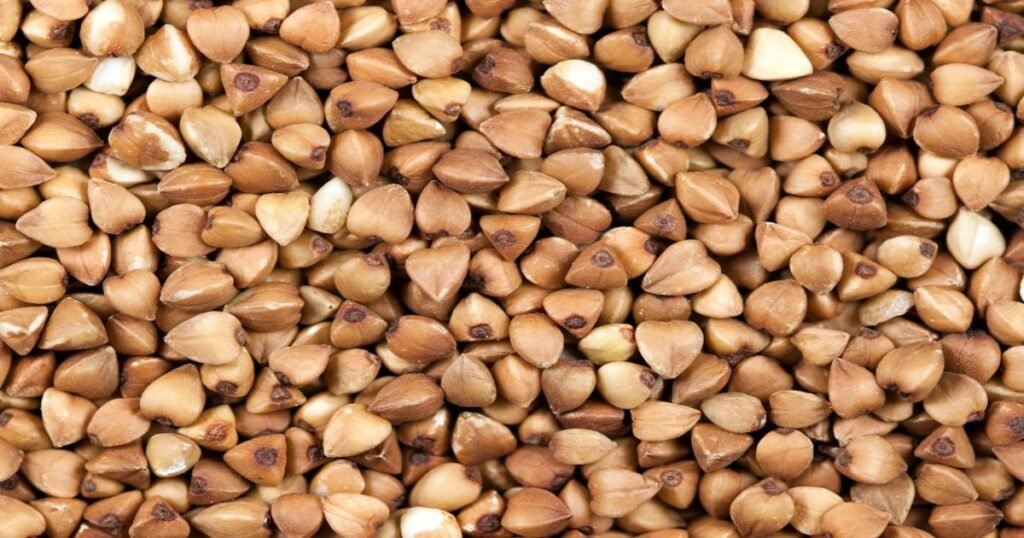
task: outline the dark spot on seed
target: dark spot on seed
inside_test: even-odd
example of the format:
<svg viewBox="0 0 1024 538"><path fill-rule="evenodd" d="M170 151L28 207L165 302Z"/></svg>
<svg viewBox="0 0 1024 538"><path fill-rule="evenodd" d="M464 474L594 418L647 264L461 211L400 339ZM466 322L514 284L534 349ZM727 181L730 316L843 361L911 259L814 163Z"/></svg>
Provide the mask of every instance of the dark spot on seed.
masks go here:
<svg viewBox="0 0 1024 538"><path fill-rule="evenodd" d="M649 238L644 243L644 250L648 253L656 256L662 252L665 247L663 243L653 238Z"/></svg>
<svg viewBox="0 0 1024 538"><path fill-rule="evenodd" d="M297 422L296 426L301 429L312 434L316 434L316 428L315 428L307 422L305 420L299 419Z"/></svg>
<svg viewBox="0 0 1024 538"><path fill-rule="evenodd" d="M444 32L448 32L451 28L451 24L450 21L444 18L440 18L432 21L429 26L431 30L435 30Z"/></svg>
<svg viewBox="0 0 1024 538"><path fill-rule="evenodd" d="M424 452L420 451L415 451L410 454L409 459L410 464L416 466L424 465L430 460L429 455Z"/></svg>
<svg viewBox="0 0 1024 538"><path fill-rule="evenodd" d="M97 526L107 529L119 529L123 524L121 519L118 515L114 514L107 514L95 522Z"/></svg>
<svg viewBox="0 0 1024 538"><path fill-rule="evenodd" d="M1019 438L1024 436L1024 416L1019 415L1013 417L1009 422L1009 428L1011 432L1015 437Z"/></svg>
<svg viewBox="0 0 1024 538"><path fill-rule="evenodd" d="M463 58L457 58L451 62L450 71L452 74L456 73L462 69L463 62Z"/></svg>
<svg viewBox="0 0 1024 538"><path fill-rule="evenodd" d="M534 446L539 446L548 444L551 440L549 438L540 434L532 434L522 440L524 444Z"/></svg>
<svg viewBox="0 0 1024 538"><path fill-rule="evenodd" d="M930 107L923 111L919 116L920 117L928 118L932 116L936 113L938 109L938 105L937 105Z"/></svg>
<svg viewBox="0 0 1024 538"><path fill-rule="evenodd" d="M862 205L870 203L874 198L868 188L862 185L857 185L848 191L846 194L847 199L855 204Z"/></svg>
<svg viewBox="0 0 1024 538"><path fill-rule="evenodd" d="M457 116L461 111L463 105L456 103L448 103L443 107L443 111L445 115L450 116Z"/></svg>
<svg viewBox="0 0 1024 538"><path fill-rule="evenodd" d="M831 60L835 60L840 56L846 51L846 47L838 43L834 42L830 42L830 43L826 45L824 51L826 59Z"/></svg>
<svg viewBox="0 0 1024 538"><path fill-rule="evenodd" d="M328 252L331 248L330 244L325 240L319 236L315 236L311 242L311 248L314 254L320 255Z"/></svg>
<svg viewBox="0 0 1024 538"><path fill-rule="evenodd" d="M554 476L550 482L547 489L554 491L562 488L572 477L572 475L563 473Z"/></svg>
<svg viewBox="0 0 1024 538"><path fill-rule="evenodd" d="M388 504L392 512L396 511L399 508L405 504L406 500L406 494L401 494L396 497L390 502Z"/></svg>
<svg viewBox="0 0 1024 538"><path fill-rule="evenodd" d="M829 171L825 171L819 175L819 181L821 186L826 188L830 188L834 187L839 184L839 178L833 173Z"/></svg>
<svg viewBox="0 0 1024 538"><path fill-rule="evenodd" d="M955 445L952 440L947 437L939 437L932 445L930 451L937 456L942 457L950 457L955 451Z"/></svg>
<svg viewBox="0 0 1024 538"><path fill-rule="evenodd" d="M497 514L489 513L477 518L476 525L477 532L489 534L496 532L501 529L500 519Z"/></svg>
<svg viewBox="0 0 1024 538"><path fill-rule="evenodd" d="M4 427L10 422L13 417L12 413L6 412L2 412L4 413L0 413L0 427Z"/></svg>
<svg viewBox="0 0 1024 538"><path fill-rule="evenodd" d="M476 468L472 467L467 467L464 473L467 479L473 482L480 483L482 479L480 472Z"/></svg>
<svg viewBox="0 0 1024 538"><path fill-rule="evenodd" d="M486 277L478 273L469 272L464 281L463 286L467 289L473 291L478 291L484 289L486 286Z"/></svg>
<svg viewBox="0 0 1024 538"><path fill-rule="evenodd" d="M345 309L342 315L345 322L352 323L359 323L366 319L367 316L365 310L359 307L353 306Z"/></svg>
<svg viewBox="0 0 1024 538"><path fill-rule="evenodd" d="M275 402L279 402L286 401L290 399L291 395L287 388L284 385L278 384L272 388L270 395L271 400Z"/></svg>
<svg viewBox="0 0 1024 538"><path fill-rule="evenodd" d="M736 102L735 95L731 91L727 90L719 90L714 93L714 98L715 104L719 107L728 107L734 105Z"/></svg>
<svg viewBox="0 0 1024 538"><path fill-rule="evenodd" d="M241 328L237 329L234 336L236 341L239 345L243 345L246 340L246 333L244 329L240 327Z"/></svg>
<svg viewBox="0 0 1024 538"><path fill-rule="evenodd" d="M705 71L700 74L701 78L710 79L718 79L722 78L722 74L721 73Z"/></svg>
<svg viewBox="0 0 1024 538"><path fill-rule="evenodd" d="M206 478L199 476L193 475L190 485L190 491L196 494L201 494L205 492L207 488L207 482Z"/></svg>
<svg viewBox="0 0 1024 538"><path fill-rule="evenodd" d="M745 139L734 139L729 141L727 145L735 149L742 151L748 149L750 145L750 141Z"/></svg>
<svg viewBox="0 0 1024 538"><path fill-rule="evenodd" d="M48 37L53 40L60 41L64 40L67 36L70 28L70 22L63 22L54 25L49 29Z"/></svg>
<svg viewBox="0 0 1024 538"><path fill-rule="evenodd" d="M157 503L153 508L151 513L154 519L166 522L175 520L178 515L164 503Z"/></svg>
<svg viewBox="0 0 1024 538"><path fill-rule="evenodd" d="M166 417L158 416L159 417L154 417L153 420L158 423L165 426L172 426L174 425L172 420Z"/></svg>
<svg viewBox="0 0 1024 538"><path fill-rule="evenodd" d="M837 456L835 460L836 465L841 468L845 468L849 466L852 462L852 456L843 448Z"/></svg>
<svg viewBox="0 0 1024 538"><path fill-rule="evenodd" d="M384 265L384 261L380 255L373 253L362 255L362 261L368 266L375 266L373 267Z"/></svg>
<svg viewBox="0 0 1024 538"><path fill-rule="evenodd" d="M253 455L254 460L256 464L262 467L270 467L277 464L279 457L278 450L270 447L263 447L256 450Z"/></svg>
<svg viewBox="0 0 1024 538"><path fill-rule="evenodd" d="M17 475L15 475L5 480L0 481L0 490L11 490L17 487L19 483L19 479Z"/></svg>
<svg viewBox="0 0 1024 538"><path fill-rule="evenodd" d="M428 452L432 451L436 445L436 439L423 435L419 435L410 441L409 445L413 448L423 451Z"/></svg>
<svg viewBox="0 0 1024 538"><path fill-rule="evenodd" d="M107 153L98 153L91 162L91 166L101 167L105 165L109 157ZM156 225L156 223L153 224Z"/></svg>
<svg viewBox="0 0 1024 538"><path fill-rule="evenodd" d="M230 396L234 396L237 392L239 387L235 383L228 381L220 381L215 385L214 390L218 393Z"/></svg>
<svg viewBox="0 0 1024 538"><path fill-rule="evenodd" d="M228 433L228 428L226 424L222 423L216 423L207 428L204 435L205 440L217 442L227 439Z"/></svg>
<svg viewBox="0 0 1024 538"><path fill-rule="evenodd" d="M343 118L348 118L354 116L355 112L352 103L347 100L340 100L335 104Z"/></svg>
<svg viewBox="0 0 1024 538"><path fill-rule="evenodd" d="M82 484L82 488L83 492L87 493L91 493L96 491L97 487L94 481L90 479L85 479Z"/></svg>
<svg viewBox="0 0 1024 538"><path fill-rule="evenodd" d="M287 384L291 384L289 377L284 373L280 372L273 372L276 377L280 383L287 385Z"/></svg>
<svg viewBox="0 0 1024 538"><path fill-rule="evenodd" d="M734 366L740 362L744 359L754 354L756 351L746 348L741 348L734 352L721 356L721 358L730 364Z"/></svg>
<svg viewBox="0 0 1024 538"><path fill-rule="evenodd" d="M649 45L645 31L641 28L636 28L630 33L630 37L631 37L635 45L642 48L647 48Z"/></svg>
<svg viewBox="0 0 1024 538"><path fill-rule="evenodd" d="M899 385L895 384L894 382L883 387L885 391L893 392L899 398L903 400L907 400L909 396L901 391Z"/></svg>
<svg viewBox="0 0 1024 538"><path fill-rule="evenodd" d="M492 337L493 332L489 325L483 324L478 324L469 328L469 337L476 339L487 339Z"/></svg>
<svg viewBox="0 0 1024 538"><path fill-rule="evenodd" d="M998 10L989 10L988 14L995 20L989 22L996 27L998 34L997 44L1003 45L1012 40L1022 33L1024 33L1024 29L1015 15Z"/></svg>
<svg viewBox="0 0 1024 538"><path fill-rule="evenodd" d="M312 445L306 449L306 455L307 461L312 462L316 462L321 461L324 457L322 449L319 445Z"/></svg>
<svg viewBox="0 0 1024 538"><path fill-rule="evenodd" d="M639 375L639 381L645 386L649 388L655 384L657 378L654 373L648 370L643 370Z"/></svg>
<svg viewBox="0 0 1024 538"><path fill-rule="evenodd" d="M269 511L265 513L262 523L263 528L268 529L272 529L273 525L272 516Z"/></svg>
<svg viewBox="0 0 1024 538"><path fill-rule="evenodd" d="M92 129L96 129L99 125L99 120L97 116L91 113L85 113L78 116L78 119L84 123Z"/></svg>
<svg viewBox="0 0 1024 538"><path fill-rule="evenodd" d="M496 60L490 55L487 55L480 61L476 67L476 71L482 74L487 74L492 71L496 64Z"/></svg>
<svg viewBox="0 0 1024 538"><path fill-rule="evenodd" d="M771 496L779 495L785 491L776 480L769 480L764 482L762 486L762 490L767 494Z"/></svg>
<svg viewBox="0 0 1024 538"><path fill-rule="evenodd" d="M496 246L502 248L508 248L512 246L516 243L516 236L511 231L505 230L499 230L491 235L491 242Z"/></svg>
<svg viewBox="0 0 1024 538"><path fill-rule="evenodd" d="M870 340L876 339L883 334L873 329L869 329L865 326L857 335L861 337Z"/></svg>
<svg viewBox="0 0 1024 538"><path fill-rule="evenodd" d="M254 90L260 85L260 80L258 76L252 73L244 72L236 74L232 82L234 88L244 92L249 92Z"/></svg>
<svg viewBox="0 0 1024 538"><path fill-rule="evenodd" d="M402 186L407 186L410 182L409 178L401 173L397 168L392 167L387 171L387 175L389 179L393 182Z"/></svg>
<svg viewBox="0 0 1024 538"><path fill-rule="evenodd" d="M586 324L586 319L579 315L571 315L564 320L563 324L567 329L574 330L583 328Z"/></svg>
<svg viewBox="0 0 1024 538"><path fill-rule="evenodd" d="M667 231L671 229L675 226L675 218L671 214L663 213L657 215L654 219L653 224L656 229L660 231Z"/></svg>
<svg viewBox="0 0 1024 538"><path fill-rule="evenodd" d="M665 487L675 487L681 484L683 479L682 473L678 470L672 469L661 473L660 480Z"/></svg>
<svg viewBox="0 0 1024 538"><path fill-rule="evenodd" d="M282 20L277 18L272 18L267 20L264 24L262 28L263 32L275 35L279 33L282 22Z"/></svg>
<svg viewBox="0 0 1024 538"><path fill-rule="evenodd" d="M912 208L916 208L920 202L920 196L917 191L913 190L909 190L901 197L902 201Z"/></svg>
<svg viewBox="0 0 1024 538"><path fill-rule="evenodd" d="M327 148L323 146L319 146L312 149L310 153L310 157L313 161L318 162L325 161L327 153Z"/></svg>
<svg viewBox="0 0 1024 538"><path fill-rule="evenodd" d="M607 250L599 250L593 254L590 259L592 265L599 268L607 268L614 265L614 259Z"/></svg>
<svg viewBox="0 0 1024 538"><path fill-rule="evenodd" d="M922 242L918 248L920 254L926 258L933 258L936 253L936 248L934 244Z"/></svg>
<svg viewBox="0 0 1024 538"><path fill-rule="evenodd" d="M877 269L870 264L862 262L857 262L854 267L854 271L857 276L863 279L869 279L877 275Z"/></svg>
<svg viewBox="0 0 1024 538"><path fill-rule="evenodd" d="M88 434L88 438L91 444L97 445L101 445L101 441L99 437L97 435L93 434Z"/></svg>

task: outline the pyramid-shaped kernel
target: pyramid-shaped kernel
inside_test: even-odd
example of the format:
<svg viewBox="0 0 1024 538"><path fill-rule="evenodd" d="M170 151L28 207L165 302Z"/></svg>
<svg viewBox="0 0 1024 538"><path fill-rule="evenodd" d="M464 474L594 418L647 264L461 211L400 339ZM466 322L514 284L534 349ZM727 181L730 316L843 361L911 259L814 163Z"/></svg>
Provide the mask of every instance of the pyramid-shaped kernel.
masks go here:
<svg viewBox="0 0 1024 538"><path fill-rule="evenodd" d="M808 58L796 43L784 31L768 28L758 28L752 32L747 42L742 74L752 79L765 81L786 80L812 74L813 68Z"/></svg>

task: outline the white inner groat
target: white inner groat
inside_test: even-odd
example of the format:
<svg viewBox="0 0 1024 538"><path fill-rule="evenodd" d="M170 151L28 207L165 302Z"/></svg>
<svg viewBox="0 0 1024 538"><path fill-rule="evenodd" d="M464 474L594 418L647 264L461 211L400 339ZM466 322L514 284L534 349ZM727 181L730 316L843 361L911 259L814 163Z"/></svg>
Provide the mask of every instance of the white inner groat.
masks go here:
<svg viewBox="0 0 1024 538"><path fill-rule="evenodd" d="M164 68L172 75L176 74L179 69L178 63L183 59L187 59L192 54L190 49L186 44L184 36L178 32L170 32L170 39L164 41L170 45L171 49L168 54L160 57L160 65Z"/></svg>
<svg viewBox="0 0 1024 538"><path fill-rule="evenodd" d="M465 423L468 426L479 428L483 427L487 422L478 415L466 413L461 418ZM459 437L453 435L452 440L452 450L457 453L461 451L463 447L459 441Z"/></svg>
<svg viewBox="0 0 1024 538"><path fill-rule="evenodd" d="M141 167L145 170L168 170L176 167L184 162L186 158L184 146L173 137L171 133L161 128L152 122L141 120L137 121L142 121L143 131L146 135L150 135L156 138L159 146L168 156L163 162ZM132 121L133 116L129 116L124 122Z"/></svg>
<svg viewBox="0 0 1024 538"><path fill-rule="evenodd" d="M150 181L150 175L129 165L123 161L112 156L107 156L106 166L109 177L108 180L126 188L138 185Z"/></svg>
<svg viewBox="0 0 1024 538"><path fill-rule="evenodd" d="M178 474L187 470L188 465L184 458L178 458L174 459L162 472L167 476L172 476Z"/></svg>
<svg viewBox="0 0 1024 538"><path fill-rule="evenodd" d="M591 63L581 60L568 60L558 64L557 69L564 79L579 88L589 92L595 92L600 90L604 83L604 78L601 70Z"/></svg>
<svg viewBox="0 0 1024 538"><path fill-rule="evenodd" d="M89 79L84 85L91 90L108 95L121 96L126 94L135 75L135 63L132 57L117 57L111 56L100 60Z"/></svg>
<svg viewBox="0 0 1024 538"><path fill-rule="evenodd" d="M85 39L100 39L106 34L110 33L109 28L112 25L119 26L126 22L126 13L121 6L113 2L100 2L87 16L89 32Z"/></svg>
<svg viewBox="0 0 1024 538"><path fill-rule="evenodd" d="M401 535L405 538L419 537L424 538L441 538L448 536L456 537L459 535L448 532L453 527L451 522L447 520L454 517L440 509L421 507L414 507L407 510L401 517L400 525ZM456 524L453 529L459 529Z"/></svg>

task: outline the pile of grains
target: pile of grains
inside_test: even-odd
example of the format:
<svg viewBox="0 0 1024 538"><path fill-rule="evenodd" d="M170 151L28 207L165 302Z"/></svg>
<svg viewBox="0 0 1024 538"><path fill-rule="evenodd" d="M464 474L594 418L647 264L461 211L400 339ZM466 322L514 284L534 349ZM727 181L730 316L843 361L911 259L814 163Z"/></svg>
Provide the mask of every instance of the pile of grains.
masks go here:
<svg viewBox="0 0 1024 538"><path fill-rule="evenodd" d="M824 536L835 538L1024 538L1024 131L1024 0L0 0L0 535L5 538L472 537L714 538Z"/></svg>

